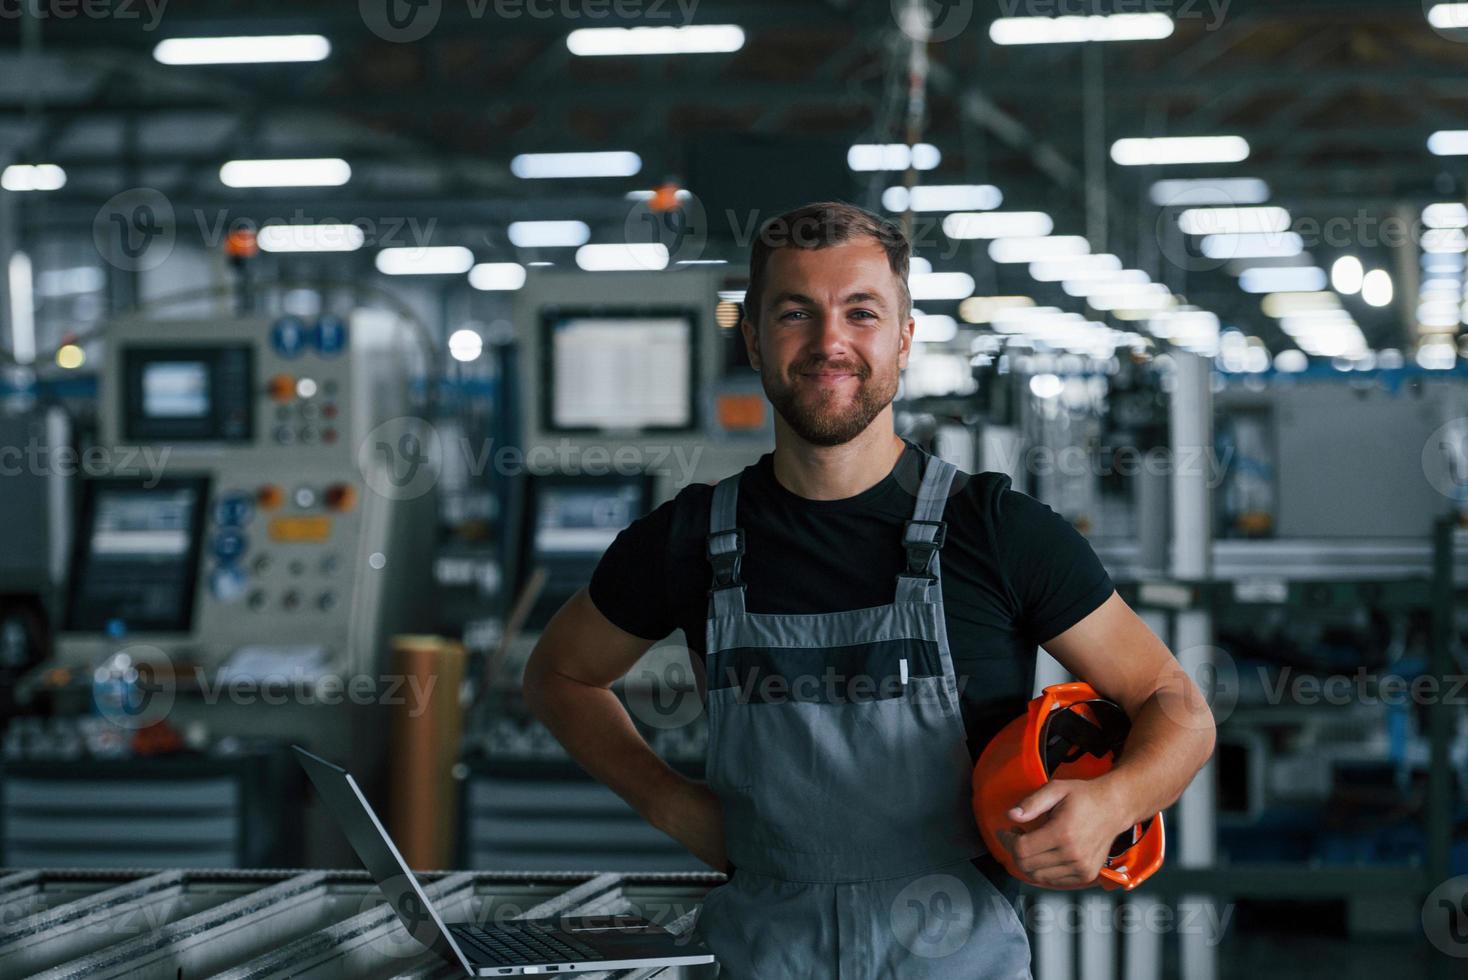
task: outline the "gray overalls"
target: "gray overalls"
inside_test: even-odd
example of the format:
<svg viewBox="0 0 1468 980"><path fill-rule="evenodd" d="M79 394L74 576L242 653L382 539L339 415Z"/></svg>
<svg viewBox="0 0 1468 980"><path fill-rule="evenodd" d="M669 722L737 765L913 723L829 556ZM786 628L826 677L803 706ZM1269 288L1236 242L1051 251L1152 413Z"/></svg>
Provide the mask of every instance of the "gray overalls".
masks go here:
<svg viewBox="0 0 1468 980"><path fill-rule="evenodd" d="M887 605L822 614L748 614L739 569L745 539L736 522L738 473L718 483L713 496L708 547L713 576L707 625L709 744L706 765L707 781L722 802L729 859L736 868L732 880L707 894L698 925L729 980L867 980L871 978L943 978L947 980L1029 980L1029 942L1014 908L971 861L985 851L969 804L971 766L944 620L938 558L946 528L941 519L955 468L933 455L928 457L913 516L904 526L907 567L897 577L895 600Z"/></svg>

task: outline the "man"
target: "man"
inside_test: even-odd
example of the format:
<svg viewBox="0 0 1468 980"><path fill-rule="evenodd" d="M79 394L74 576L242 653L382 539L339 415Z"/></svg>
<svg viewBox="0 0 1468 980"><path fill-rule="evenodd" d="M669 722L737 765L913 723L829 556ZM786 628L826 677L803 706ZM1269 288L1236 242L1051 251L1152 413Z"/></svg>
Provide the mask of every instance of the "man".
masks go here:
<svg viewBox="0 0 1468 980"><path fill-rule="evenodd" d="M524 688L530 705L585 769L730 881L707 895L698 925L732 978L1029 977L1029 944L1011 905L1015 884L984 851L968 804L969 777L976 754L1030 699L1037 643L1126 711L1134 724L1120 764L1098 780L1050 782L1012 813L1026 828L1013 848L1020 868L1039 883L1068 887L1093 882L1116 835L1174 802L1212 752L1212 718L1167 649L1122 601L1085 540L1049 508L1013 490L1001 474L965 475L895 434L891 404L913 340L908 241L891 222L850 205L821 202L767 221L753 247L742 334L776 416L775 451L714 487L694 485L621 533L584 589L553 618L529 662ZM681 626L707 678L708 785L678 775L648 748L610 688L654 642Z"/></svg>

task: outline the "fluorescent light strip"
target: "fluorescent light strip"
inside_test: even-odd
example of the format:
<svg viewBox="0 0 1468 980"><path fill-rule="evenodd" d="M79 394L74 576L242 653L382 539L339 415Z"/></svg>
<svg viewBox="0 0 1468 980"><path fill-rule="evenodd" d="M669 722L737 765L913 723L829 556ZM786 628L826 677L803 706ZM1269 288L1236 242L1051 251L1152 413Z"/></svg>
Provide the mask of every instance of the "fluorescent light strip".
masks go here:
<svg viewBox="0 0 1468 980"><path fill-rule="evenodd" d="M914 316L915 324L914 341L928 343L941 343L953 340L958 333L958 325L953 317L946 315L934 315L924 314Z"/></svg>
<svg viewBox="0 0 1468 980"><path fill-rule="evenodd" d="M1077 277L1066 277L1062 282L1062 290L1073 297L1083 298L1088 296L1134 289L1150 283L1150 278L1143 270L1127 269L1096 275L1084 275Z"/></svg>
<svg viewBox="0 0 1468 980"><path fill-rule="evenodd" d="M1420 244L1423 251L1429 253L1460 253L1468 250L1468 235L1463 228L1438 228L1426 231L1422 234Z"/></svg>
<svg viewBox="0 0 1468 980"><path fill-rule="evenodd" d="M1265 181L1255 178L1204 178L1200 179L1171 179L1154 182L1150 189L1150 199L1158 206L1256 205L1266 202L1270 196L1270 189Z"/></svg>
<svg viewBox="0 0 1468 980"><path fill-rule="evenodd" d="M1277 233L1285 231L1290 227L1291 217L1283 207L1210 207L1206 208L1191 208L1181 212L1178 219L1180 229L1187 234L1196 235L1223 234L1231 235Z"/></svg>
<svg viewBox="0 0 1468 980"><path fill-rule="evenodd" d="M331 50L330 42L321 34L174 38L162 40L153 48L155 60L166 65L251 64L265 63L318 62L328 57Z"/></svg>
<svg viewBox="0 0 1468 980"><path fill-rule="evenodd" d="M981 324L990 322L997 313L1003 310L1034 307L1034 300L1027 296L972 296L960 302L958 310L960 318L969 323Z"/></svg>
<svg viewBox="0 0 1468 980"><path fill-rule="evenodd" d="M627 244L610 243L606 244L589 244L581 246L576 253L576 264L585 271L656 271L664 269L668 265L669 255L666 246L660 243L633 243Z"/></svg>
<svg viewBox="0 0 1468 980"><path fill-rule="evenodd" d="M1246 270L1239 278L1240 289L1248 293L1317 292L1326 289L1328 278L1326 272L1318 267L1259 267Z"/></svg>
<svg viewBox="0 0 1468 980"><path fill-rule="evenodd" d="M912 204L911 211L920 212L977 210L983 211L993 210L1002 204L1003 196L999 189L991 185L918 185L912 189L911 196L905 186L892 186L883 191L882 204L887 211L899 212L908 210L909 196Z"/></svg>
<svg viewBox="0 0 1468 980"><path fill-rule="evenodd" d="M1437 4L1427 9L1427 19L1432 27L1439 30L1468 30L1468 3L1455 2Z"/></svg>
<svg viewBox="0 0 1468 980"><path fill-rule="evenodd" d="M60 190L66 183L65 171L57 164L12 164L0 171L0 187L7 191L20 192Z"/></svg>
<svg viewBox="0 0 1468 980"><path fill-rule="evenodd" d="M1078 236L1044 236L1038 237L1004 238L993 240L988 247L989 258L998 263L1034 263L1056 258L1089 254L1089 244L1085 238Z"/></svg>
<svg viewBox="0 0 1468 980"><path fill-rule="evenodd" d="M576 56L632 56L711 53L726 53L741 50L745 41L745 32L737 25L686 25L682 26L657 26L586 28L571 31L566 38L567 49Z"/></svg>
<svg viewBox="0 0 1468 980"><path fill-rule="evenodd" d="M375 261L378 271L386 275L431 275L464 274L474 265L472 250L461 246L440 246L436 247L405 247L384 249L377 253Z"/></svg>
<svg viewBox="0 0 1468 980"><path fill-rule="evenodd" d="M1046 237L1053 231L1054 225L1049 215L1042 212L957 212L944 217L942 225L944 234L951 239L959 240L976 239L993 239L1011 237Z"/></svg>
<svg viewBox="0 0 1468 980"><path fill-rule="evenodd" d="M1297 255L1303 251L1303 238L1293 231L1275 234L1210 235L1202 238L1201 249L1205 257L1222 260L1244 258L1287 257Z"/></svg>
<svg viewBox="0 0 1468 980"><path fill-rule="evenodd" d="M220 180L224 185L235 188L325 186L341 186L350 179L351 169L347 162L338 158L305 158L301 159L276 159L236 160L225 163L220 169Z"/></svg>
<svg viewBox="0 0 1468 980"><path fill-rule="evenodd" d="M482 263L474 265L469 271L467 278L472 288L485 291L509 291L521 289L526 280L526 269L518 263L507 262L503 263Z"/></svg>
<svg viewBox="0 0 1468 980"><path fill-rule="evenodd" d="M919 301L926 300L956 300L965 298L974 291L974 280L971 275L961 272L928 272L909 275L909 289L912 299Z"/></svg>
<svg viewBox="0 0 1468 980"><path fill-rule="evenodd" d="M1261 302L1261 309L1266 315L1276 319L1285 315L1302 312L1334 311L1340 309L1340 302L1336 294L1326 291L1311 293L1279 293L1266 295Z"/></svg>
<svg viewBox="0 0 1468 980"><path fill-rule="evenodd" d="M1107 253L1081 254L1048 258L1033 262L1029 265L1029 273L1035 280L1043 282L1071 281L1075 282L1093 278L1101 278L1122 271L1122 262L1117 256Z"/></svg>
<svg viewBox="0 0 1468 980"><path fill-rule="evenodd" d="M1143 285L1130 285L1125 288L1094 293L1085 298L1087 303L1093 309L1104 311L1126 310L1140 312L1172 308L1176 306L1177 300L1164 285L1152 283Z"/></svg>
<svg viewBox="0 0 1468 980"><path fill-rule="evenodd" d="M34 312L33 268L28 253L16 251L11 254L7 268L10 306L11 354L15 362L22 365L34 362L36 354L36 334Z"/></svg>
<svg viewBox="0 0 1468 980"><path fill-rule="evenodd" d="M998 45L1018 45L1155 40L1170 37L1176 29L1172 18L1164 13L1120 13L1108 15L1072 16L1049 17L1045 16L1007 17L997 19L990 25L989 36Z"/></svg>
<svg viewBox="0 0 1468 980"><path fill-rule="evenodd" d="M624 195L626 200L637 201L643 201L652 199L656 191L649 189L636 189L628 192ZM676 191L674 196L676 200L681 201L691 200L692 194L689 190L680 188Z"/></svg>
<svg viewBox="0 0 1468 980"><path fill-rule="evenodd" d="M565 179L627 177L639 173L642 164L640 156L632 151L598 151L590 152L517 154L511 161L511 173L523 179Z"/></svg>
<svg viewBox="0 0 1468 980"><path fill-rule="evenodd" d="M1444 202L1429 205L1422 210L1422 221L1429 228L1461 228L1468 227L1468 206L1460 202Z"/></svg>
<svg viewBox="0 0 1468 980"><path fill-rule="evenodd" d="M1442 156L1464 155L1468 153L1468 130L1442 130L1433 133L1429 138L1427 144L1429 151L1435 155Z"/></svg>
<svg viewBox="0 0 1468 980"><path fill-rule="evenodd" d="M541 220L513 222L508 226L508 238L516 247L525 248L574 247L586 244L590 238L590 229L586 223L578 220Z"/></svg>
<svg viewBox="0 0 1468 980"><path fill-rule="evenodd" d="M1124 166L1144 166L1239 162L1248 158L1250 150L1247 140L1238 136L1214 136L1210 137L1182 137L1130 138L1117 140L1112 146L1111 155L1114 162Z"/></svg>
<svg viewBox="0 0 1468 980"><path fill-rule="evenodd" d="M285 225L272 224L260 228L256 240L261 250L276 253L327 252L346 252L358 250L363 247L365 240L364 232L359 226L350 224Z"/></svg>
<svg viewBox="0 0 1468 980"><path fill-rule="evenodd" d="M936 146L926 143L918 143L910 147L902 143L888 144L856 144L849 148L847 157L848 167L855 172L902 171L911 168L921 171L936 169L943 156Z"/></svg>

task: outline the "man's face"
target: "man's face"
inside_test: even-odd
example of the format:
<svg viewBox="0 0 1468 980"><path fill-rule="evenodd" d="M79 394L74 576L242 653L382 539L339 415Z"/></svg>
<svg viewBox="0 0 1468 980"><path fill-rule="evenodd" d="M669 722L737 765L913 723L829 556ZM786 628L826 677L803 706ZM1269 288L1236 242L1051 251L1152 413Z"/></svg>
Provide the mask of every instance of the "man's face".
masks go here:
<svg viewBox="0 0 1468 980"><path fill-rule="evenodd" d="M902 309L900 288L881 245L870 239L860 239L819 249L781 248L769 255L757 328L747 319L741 324L752 365L760 370L765 393L782 418L799 437L812 445L831 446L844 444L863 432L896 395L900 372L906 366L915 325Z"/></svg>

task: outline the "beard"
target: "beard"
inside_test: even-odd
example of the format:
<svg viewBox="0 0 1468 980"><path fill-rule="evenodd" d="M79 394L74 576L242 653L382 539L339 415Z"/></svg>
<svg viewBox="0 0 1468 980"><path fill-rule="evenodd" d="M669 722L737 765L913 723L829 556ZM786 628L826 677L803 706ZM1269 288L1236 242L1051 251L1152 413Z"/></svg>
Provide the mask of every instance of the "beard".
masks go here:
<svg viewBox="0 0 1468 980"><path fill-rule="evenodd" d="M830 447L847 443L864 431L881 411L893 402L898 386L898 373L895 363L891 372L874 376L870 367L852 362L825 363L807 362L792 366L787 378L762 372L762 384L771 403L797 436L813 445ZM825 387L801 374L814 369L854 373L855 393L848 393L844 381L839 387Z"/></svg>

